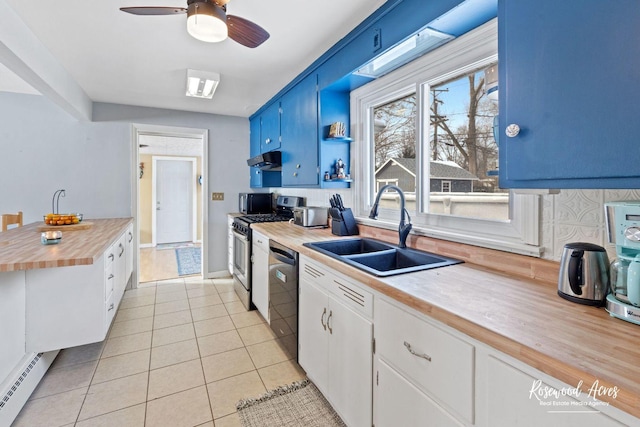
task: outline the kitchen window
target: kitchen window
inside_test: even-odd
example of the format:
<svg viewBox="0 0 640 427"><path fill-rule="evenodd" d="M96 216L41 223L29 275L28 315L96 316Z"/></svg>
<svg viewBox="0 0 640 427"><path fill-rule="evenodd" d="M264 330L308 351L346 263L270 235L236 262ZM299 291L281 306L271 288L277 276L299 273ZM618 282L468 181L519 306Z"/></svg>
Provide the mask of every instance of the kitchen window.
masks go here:
<svg viewBox="0 0 640 427"><path fill-rule="evenodd" d="M351 114L354 127L354 156L358 179L354 181L356 214L364 223L391 228L397 227L400 216L398 196L394 191L382 194L378 221L368 220L368 214L378 189L385 183L394 183L403 190L415 233L535 256L540 256L538 229L539 196L534 194L518 194L500 188L497 180L498 144L494 137L493 124L498 112L497 95L489 96L484 71L497 65L497 24L495 20L352 92L351 97Z"/></svg>

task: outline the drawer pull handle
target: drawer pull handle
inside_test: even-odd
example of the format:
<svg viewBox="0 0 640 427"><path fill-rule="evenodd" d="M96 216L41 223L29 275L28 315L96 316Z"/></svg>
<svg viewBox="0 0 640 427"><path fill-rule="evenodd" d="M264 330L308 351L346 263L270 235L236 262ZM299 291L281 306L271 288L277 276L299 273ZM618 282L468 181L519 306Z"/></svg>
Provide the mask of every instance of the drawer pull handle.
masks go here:
<svg viewBox="0 0 640 427"><path fill-rule="evenodd" d="M111 303L108 309L108 311L110 311L114 309L114 303Z"/></svg>
<svg viewBox="0 0 640 427"><path fill-rule="evenodd" d="M112 258L110 259L113 261L115 257L113 253L109 254L108 258Z"/></svg>
<svg viewBox="0 0 640 427"><path fill-rule="evenodd" d="M426 354L422 354L418 353L412 349L411 344L405 341L404 340L404 345L411 354L418 357L422 358L430 362L431 362L431 358L430 356Z"/></svg>
<svg viewBox="0 0 640 427"><path fill-rule="evenodd" d="M119 244L119 247L121 250L118 256L121 257L124 252L124 246L121 244Z"/></svg>
<svg viewBox="0 0 640 427"><path fill-rule="evenodd" d="M330 334L332 334L332 327L330 325L330 321L332 317L332 310L331 310L327 319L327 327L329 330Z"/></svg>
<svg viewBox="0 0 640 427"><path fill-rule="evenodd" d="M110 274L107 278L108 280L114 278L114 274Z"/></svg>
<svg viewBox="0 0 640 427"><path fill-rule="evenodd" d="M133 240L133 236L131 232L127 233L129 234L129 238L128 242L131 242Z"/></svg>
<svg viewBox="0 0 640 427"><path fill-rule="evenodd" d="M323 328L326 332L327 326L325 322L324 319L326 315L326 307L325 307L321 317L321 323L323 327Z"/></svg>

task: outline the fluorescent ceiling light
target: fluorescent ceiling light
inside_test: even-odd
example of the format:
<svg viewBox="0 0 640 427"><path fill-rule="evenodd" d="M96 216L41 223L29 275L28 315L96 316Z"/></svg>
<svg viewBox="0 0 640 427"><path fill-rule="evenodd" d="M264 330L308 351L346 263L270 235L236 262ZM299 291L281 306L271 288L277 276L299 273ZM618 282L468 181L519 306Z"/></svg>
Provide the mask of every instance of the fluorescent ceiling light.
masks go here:
<svg viewBox="0 0 640 427"><path fill-rule="evenodd" d="M376 78L385 74L438 47L453 39L454 36L425 27L411 36L370 61L354 73L358 75Z"/></svg>
<svg viewBox="0 0 640 427"><path fill-rule="evenodd" d="M225 40L228 36L228 30L226 22L226 12L220 7L205 1L200 1L189 4L187 12L187 31L193 37L199 40L207 42L219 42Z"/></svg>
<svg viewBox="0 0 640 427"><path fill-rule="evenodd" d="M187 72L187 83L186 96L211 99L220 81L220 75L214 72L210 72L188 69Z"/></svg>

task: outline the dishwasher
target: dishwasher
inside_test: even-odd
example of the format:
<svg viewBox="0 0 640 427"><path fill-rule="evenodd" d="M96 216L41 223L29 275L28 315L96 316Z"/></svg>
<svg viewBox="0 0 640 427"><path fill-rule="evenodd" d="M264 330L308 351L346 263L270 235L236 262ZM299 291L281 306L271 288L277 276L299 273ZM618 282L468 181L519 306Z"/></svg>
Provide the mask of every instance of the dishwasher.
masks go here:
<svg viewBox="0 0 640 427"><path fill-rule="evenodd" d="M284 350L297 361L298 337L298 253L270 239L269 248L269 316L270 326Z"/></svg>

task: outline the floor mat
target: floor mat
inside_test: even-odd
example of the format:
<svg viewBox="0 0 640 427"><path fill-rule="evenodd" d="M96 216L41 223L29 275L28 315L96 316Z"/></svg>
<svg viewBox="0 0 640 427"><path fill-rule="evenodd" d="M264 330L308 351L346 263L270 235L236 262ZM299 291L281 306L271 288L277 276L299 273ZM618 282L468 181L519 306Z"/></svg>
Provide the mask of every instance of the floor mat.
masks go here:
<svg viewBox="0 0 640 427"><path fill-rule="evenodd" d="M175 249L179 276L198 274L201 272L201 247L186 247L184 248L179 248Z"/></svg>
<svg viewBox="0 0 640 427"><path fill-rule="evenodd" d="M238 414L243 427L347 427L316 387L308 379L288 385L280 387L254 399L245 399L237 403Z"/></svg>

